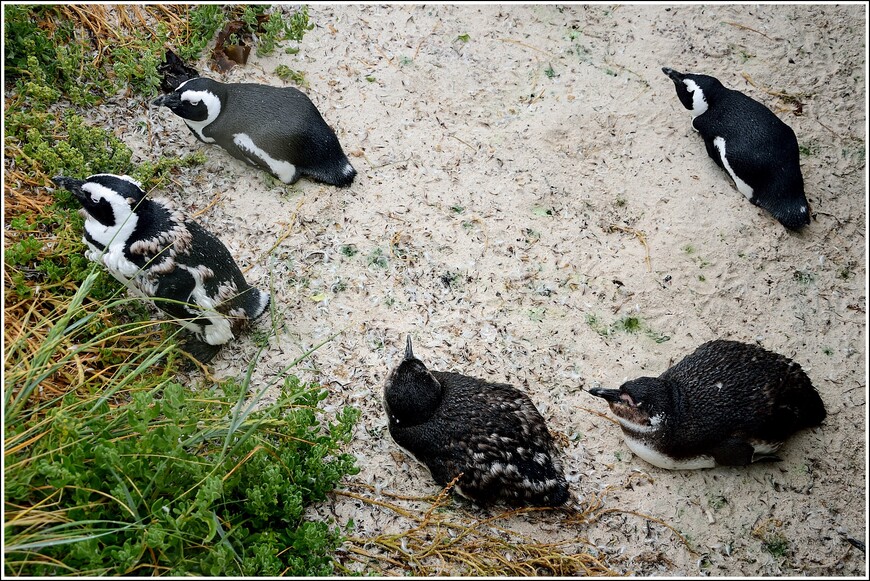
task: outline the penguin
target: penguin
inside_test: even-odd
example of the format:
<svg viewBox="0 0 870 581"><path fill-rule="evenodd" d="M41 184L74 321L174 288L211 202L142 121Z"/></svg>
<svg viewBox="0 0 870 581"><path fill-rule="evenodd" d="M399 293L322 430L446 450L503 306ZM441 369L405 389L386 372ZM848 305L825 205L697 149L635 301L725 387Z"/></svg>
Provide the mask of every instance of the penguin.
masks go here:
<svg viewBox="0 0 870 581"><path fill-rule="evenodd" d="M158 66L157 70L161 77L161 90L165 93L170 93L174 91L185 81L201 76L196 69L188 66L171 50L167 50L163 63Z"/></svg>
<svg viewBox="0 0 870 581"><path fill-rule="evenodd" d="M350 186L356 174L342 148L336 135L307 96L296 88L247 83L224 83L204 77L198 76L180 82L174 90L155 99L153 105L166 107L182 118L198 141L217 144L235 158L269 173L286 184L295 184L303 175L324 183L341 187ZM169 56L163 79L164 86L169 86L189 73L177 67L169 65Z"/></svg>
<svg viewBox="0 0 870 581"><path fill-rule="evenodd" d="M686 109L690 110L693 117L692 124L704 140L707 152L717 165L728 173L737 188L749 201L771 213L782 225L791 230L799 230L810 223L810 209L804 190L798 143L794 131L763 104L738 91L726 88L715 77L698 74L685 74L666 67L661 70L674 82L678 98Z"/></svg>
<svg viewBox="0 0 870 581"><path fill-rule="evenodd" d="M95 174L83 180L62 176L52 178L53 183L71 192L82 206L81 212L85 219L83 236L87 259L101 264L136 295L156 303L158 308L194 334L182 347L201 363L206 364L251 321L263 314L270 304L270 295L249 285L228 250L220 240L174 207L168 200L147 198L140 183L127 175Z"/></svg>
<svg viewBox="0 0 870 581"><path fill-rule="evenodd" d="M492 383L456 373L431 371L413 354L411 340L408 335L404 359L390 372L385 385L383 402L393 440L414 458L427 467L436 483L443 487L460 475L454 489L462 496L482 506L500 502L511 505L562 507L571 497L555 443L541 415L527 395L507 384Z"/></svg>
<svg viewBox="0 0 870 581"><path fill-rule="evenodd" d="M756 345L728 340L715 340L704 343L692 353L657 377L642 377L626 382L618 389L590 388L589 394L605 399L620 423L627 446L645 461L664 469L697 469L718 466L744 466L757 461L779 461L776 453L787 438L799 430L820 425L827 415L823 401L800 365L786 357Z"/></svg>

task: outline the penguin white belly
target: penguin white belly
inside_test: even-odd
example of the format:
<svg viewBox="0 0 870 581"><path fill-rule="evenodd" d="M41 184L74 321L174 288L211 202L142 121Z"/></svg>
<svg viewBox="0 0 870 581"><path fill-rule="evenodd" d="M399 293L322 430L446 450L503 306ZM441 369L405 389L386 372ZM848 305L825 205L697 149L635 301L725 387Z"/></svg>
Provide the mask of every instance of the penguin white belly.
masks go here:
<svg viewBox="0 0 870 581"><path fill-rule="evenodd" d="M713 143L719 153L723 166L732 178L738 190L751 201L753 197L753 188L737 176L727 159L726 154L726 143L724 138L720 137L715 137Z"/></svg>
<svg viewBox="0 0 870 581"><path fill-rule="evenodd" d="M672 470L711 468L716 466L716 462L712 457L703 455L683 460L676 460L654 449L641 440L630 437L628 434L624 434L626 443L633 453L649 463L661 468Z"/></svg>
<svg viewBox="0 0 870 581"><path fill-rule="evenodd" d="M294 165L289 162L276 159L255 144L249 135L242 133L238 133L233 136L233 143L242 150L253 155L267 165L272 173L285 183L290 183L296 174L296 169Z"/></svg>

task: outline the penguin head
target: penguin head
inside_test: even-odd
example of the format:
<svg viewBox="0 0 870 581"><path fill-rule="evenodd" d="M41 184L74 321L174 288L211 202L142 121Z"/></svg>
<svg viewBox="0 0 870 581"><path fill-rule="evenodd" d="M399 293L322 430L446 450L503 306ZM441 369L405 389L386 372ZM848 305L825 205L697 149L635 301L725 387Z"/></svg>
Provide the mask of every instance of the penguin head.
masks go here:
<svg viewBox="0 0 870 581"><path fill-rule="evenodd" d="M678 97L685 108L691 111L694 118L707 111L718 92L725 87L715 78L707 75L691 74L684 74L663 66L662 70L674 83Z"/></svg>
<svg viewBox="0 0 870 581"><path fill-rule="evenodd" d="M197 77L183 82L172 92L163 95L154 100L152 104L158 106L166 106L177 115L190 122L194 122L203 127L215 120L221 112L220 84L213 80L202 77Z"/></svg>
<svg viewBox="0 0 870 581"><path fill-rule="evenodd" d="M81 204L86 215L107 227L113 227L124 223L131 215L145 196L140 183L127 175L95 174L84 180L61 176L52 177L53 183L70 191Z"/></svg>
<svg viewBox="0 0 870 581"><path fill-rule="evenodd" d="M647 432L651 429L655 430L666 416L673 413L671 401L671 390L669 384L658 378L642 377L625 383L618 389L610 389L594 388L589 390L590 394L605 399L624 428L633 428L638 431Z"/></svg>
<svg viewBox="0 0 870 581"><path fill-rule="evenodd" d="M441 400L443 391L442 386L422 362L413 355L410 336L407 337L405 357L391 373L387 380L384 392L384 403L391 424L396 424L401 427L415 425L423 422L433 415Z"/></svg>

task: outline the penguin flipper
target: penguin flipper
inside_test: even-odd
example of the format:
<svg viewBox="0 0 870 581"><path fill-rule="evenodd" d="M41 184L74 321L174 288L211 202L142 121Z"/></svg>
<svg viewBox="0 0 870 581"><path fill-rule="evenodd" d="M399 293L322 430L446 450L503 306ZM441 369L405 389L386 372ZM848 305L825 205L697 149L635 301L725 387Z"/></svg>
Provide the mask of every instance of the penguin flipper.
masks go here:
<svg viewBox="0 0 870 581"><path fill-rule="evenodd" d="M188 271L176 267L172 272L161 275L156 291L153 296L156 306L171 317L177 322L189 329L200 327L199 333L204 328L211 323L210 319L203 313L199 306L192 302L191 296L196 286L196 281Z"/></svg>
<svg viewBox="0 0 870 581"><path fill-rule="evenodd" d="M157 307L161 310L175 318L183 320L190 319L192 313L190 307L187 303L195 288L196 282L192 275L187 270L176 268L170 272L160 275L156 289L152 296Z"/></svg>
<svg viewBox="0 0 870 581"><path fill-rule="evenodd" d="M743 439L733 437L724 441L710 451L712 456L718 465L729 466L743 466L751 464L753 460L754 451L754 447Z"/></svg>

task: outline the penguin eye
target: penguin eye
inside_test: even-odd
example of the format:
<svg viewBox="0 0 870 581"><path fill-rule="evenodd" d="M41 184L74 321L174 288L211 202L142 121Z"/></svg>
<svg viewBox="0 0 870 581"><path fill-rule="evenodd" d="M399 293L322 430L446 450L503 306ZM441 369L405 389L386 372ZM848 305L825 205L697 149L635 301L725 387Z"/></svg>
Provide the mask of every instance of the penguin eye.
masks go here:
<svg viewBox="0 0 870 581"><path fill-rule="evenodd" d="M200 104L200 100L193 100L189 103L193 106L197 106Z"/></svg>

